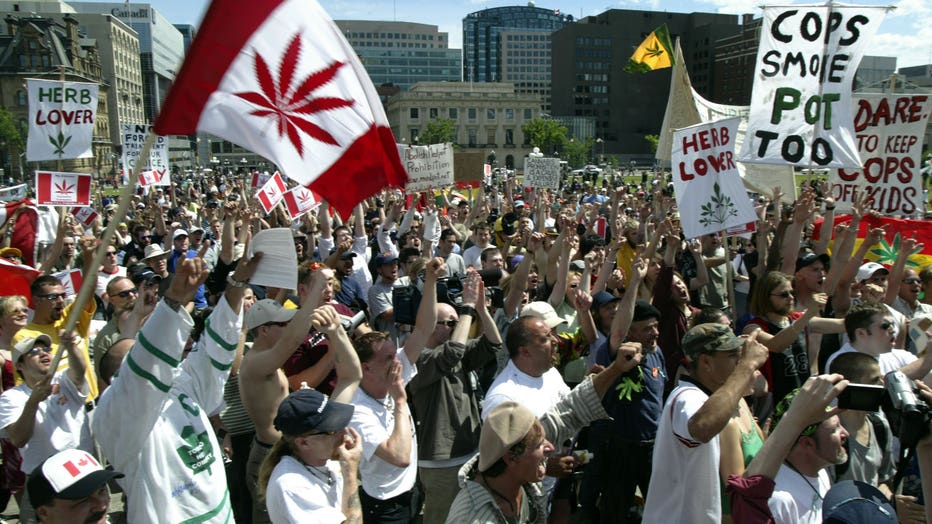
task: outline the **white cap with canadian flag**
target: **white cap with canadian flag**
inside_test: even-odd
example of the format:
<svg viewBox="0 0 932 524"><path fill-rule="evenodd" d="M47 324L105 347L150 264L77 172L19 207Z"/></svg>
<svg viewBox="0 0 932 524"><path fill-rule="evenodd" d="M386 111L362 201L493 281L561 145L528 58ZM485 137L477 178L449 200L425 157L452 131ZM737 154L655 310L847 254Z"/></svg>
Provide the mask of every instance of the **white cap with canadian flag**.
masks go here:
<svg viewBox="0 0 932 524"><path fill-rule="evenodd" d="M403 187L407 178L380 100L358 57L337 26L315 0L269 0L245 3L238 0L213 0L154 127L159 135L192 134L197 130L209 132L274 161L285 175L321 195L341 213L348 214L356 203L387 186Z"/></svg>
<svg viewBox="0 0 932 524"><path fill-rule="evenodd" d="M76 500L86 498L115 478L123 478L123 473L103 469L97 460L87 451L76 449L65 449L48 458L30 474L27 485L30 501L34 507L39 507L56 498L70 500Z"/></svg>

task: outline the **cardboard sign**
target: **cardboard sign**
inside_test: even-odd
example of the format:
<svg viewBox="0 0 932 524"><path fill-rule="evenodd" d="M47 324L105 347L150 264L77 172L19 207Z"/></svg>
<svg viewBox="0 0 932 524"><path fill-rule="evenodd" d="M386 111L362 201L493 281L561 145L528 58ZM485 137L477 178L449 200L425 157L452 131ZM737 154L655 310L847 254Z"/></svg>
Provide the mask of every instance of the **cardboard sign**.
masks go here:
<svg viewBox="0 0 932 524"><path fill-rule="evenodd" d="M80 269L74 268L76 269L66 270L58 273L54 273L53 276L57 277L62 283L64 289L63 290L69 298L75 296L80 289L83 281L82 273Z"/></svg>
<svg viewBox="0 0 932 524"><path fill-rule="evenodd" d="M273 176L266 171L261 173L257 171L252 173L251 180L251 187L254 189L261 187Z"/></svg>
<svg viewBox="0 0 932 524"><path fill-rule="evenodd" d="M482 182L483 178L485 157L482 152L454 152L454 178L458 181L475 181Z"/></svg>
<svg viewBox="0 0 932 524"><path fill-rule="evenodd" d="M547 188L558 191L561 179L560 172L560 160L556 158L532 157L528 156L525 160L524 181L524 186L540 188Z"/></svg>
<svg viewBox="0 0 932 524"><path fill-rule="evenodd" d="M38 205L63 206L71 207L78 206L89 206L91 197L91 184L92 178L90 174L36 171L36 199Z"/></svg>
<svg viewBox="0 0 932 524"><path fill-rule="evenodd" d="M736 133L740 117L697 125L675 131L672 152L674 192L679 210L684 234L688 238L696 238L702 235L744 226L757 219L753 206L748 197L738 173L734 151Z"/></svg>
<svg viewBox="0 0 932 524"><path fill-rule="evenodd" d="M75 219L82 223L87 227L91 227L98 214L92 207L88 206L76 207L72 208L71 212Z"/></svg>
<svg viewBox="0 0 932 524"><path fill-rule="evenodd" d="M923 139L932 105L929 94L866 94L857 96L853 100L855 116L854 125L859 152L863 168L832 170L829 175L833 197L840 211L849 211L854 200L861 191L867 191L873 199L872 209L886 215L925 213L920 169Z"/></svg>
<svg viewBox="0 0 932 524"><path fill-rule="evenodd" d="M408 175L408 182L405 187L407 193L426 191L431 188L439 188L452 185L454 181L454 165L452 144L445 143L425 146L412 146L398 145L398 153Z"/></svg>
<svg viewBox="0 0 932 524"><path fill-rule="evenodd" d="M157 135L150 150L149 157L142 167L140 175L140 185L171 186L169 163L168 138ZM140 160L143 145L148 134L153 132L151 125L129 124L123 124L121 127L123 144L123 152L122 161L124 173L131 173L133 169ZM146 183L143 183L142 174L146 171L151 171L155 173L146 177Z"/></svg>
<svg viewBox="0 0 932 524"><path fill-rule="evenodd" d="M741 151L740 161L749 163L782 164L815 168L860 168L860 161L854 131L850 100L852 82L866 45L876 32L883 20L886 8L828 4L823 6L809 5L764 8L764 20L756 61L747 138Z"/></svg>
<svg viewBox="0 0 932 524"><path fill-rule="evenodd" d="M29 125L26 154L28 161L58 160L93 157L92 142L98 102L98 85L90 83L68 82L27 79L27 87L29 103Z"/></svg>

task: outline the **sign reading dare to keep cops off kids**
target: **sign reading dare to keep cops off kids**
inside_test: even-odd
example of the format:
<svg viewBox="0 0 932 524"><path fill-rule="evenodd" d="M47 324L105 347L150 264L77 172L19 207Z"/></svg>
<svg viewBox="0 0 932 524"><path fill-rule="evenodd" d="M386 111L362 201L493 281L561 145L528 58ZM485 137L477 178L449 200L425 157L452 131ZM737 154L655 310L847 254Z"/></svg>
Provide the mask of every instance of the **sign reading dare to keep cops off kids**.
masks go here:
<svg viewBox="0 0 932 524"><path fill-rule="evenodd" d="M684 235L688 238L693 238L752 223L757 219L754 209L741 180L735 160L734 148L740 117L692 126L674 131L673 147L671 156L673 173L674 191L680 212Z"/></svg>
<svg viewBox="0 0 932 524"><path fill-rule="evenodd" d="M93 133L98 101L98 84L27 79L27 85L29 104L29 126L26 152L28 161L36 161L89 158L93 156L92 145Z"/></svg>
<svg viewBox="0 0 932 524"><path fill-rule="evenodd" d="M741 162L828 168L860 168L860 161L854 131L850 98L852 81L866 45L879 28L885 13L882 7L800 5L764 8L764 21L755 65L748 131L740 156Z"/></svg>

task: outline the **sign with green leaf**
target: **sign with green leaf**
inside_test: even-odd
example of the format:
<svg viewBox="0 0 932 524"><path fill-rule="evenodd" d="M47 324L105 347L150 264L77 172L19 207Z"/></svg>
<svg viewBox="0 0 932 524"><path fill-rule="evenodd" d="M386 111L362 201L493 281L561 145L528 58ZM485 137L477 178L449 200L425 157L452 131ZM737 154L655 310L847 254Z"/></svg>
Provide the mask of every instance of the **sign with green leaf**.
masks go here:
<svg viewBox="0 0 932 524"><path fill-rule="evenodd" d="M92 143L98 102L98 85L90 83L70 82L27 79L27 87L29 103L29 123L26 153L28 161L60 160L93 157Z"/></svg>

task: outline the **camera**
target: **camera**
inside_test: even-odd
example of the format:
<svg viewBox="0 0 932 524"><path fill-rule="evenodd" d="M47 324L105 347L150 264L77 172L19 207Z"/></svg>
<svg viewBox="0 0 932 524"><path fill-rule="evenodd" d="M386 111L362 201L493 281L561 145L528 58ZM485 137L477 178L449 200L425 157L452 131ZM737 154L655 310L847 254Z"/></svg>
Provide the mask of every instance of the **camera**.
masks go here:
<svg viewBox="0 0 932 524"><path fill-rule="evenodd" d="M419 284L393 288L392 301L395 323L413 325L415 324L422 295L419 285L423 286L423 280L418 278ZM462 294L466 276L456 274L451 277L437 278L437 301L456 307L462 304ZM479 270L478 272L485 286L486 303L496 308L504 308L504 294L499 285L502 275L502 271L498 269Z"/></svg>
<svg viewBox="0 0 932 524"><path fill-rule="evenodd" d="M914 448L921 438L929 432L929 424L932 419L932 411L926 403L918 397L917 392L908 376L899 371L894 371L885 375L884 382L886 394L882 401L882 406L890 424L893 434L899 437L902 450Z"/></svg>

